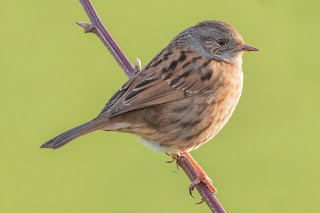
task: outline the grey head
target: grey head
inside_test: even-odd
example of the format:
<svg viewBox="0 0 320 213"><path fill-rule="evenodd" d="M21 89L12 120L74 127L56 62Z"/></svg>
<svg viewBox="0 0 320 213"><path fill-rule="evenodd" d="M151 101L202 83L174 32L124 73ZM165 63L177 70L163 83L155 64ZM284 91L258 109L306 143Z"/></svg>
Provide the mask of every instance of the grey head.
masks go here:
<svg viewBox="0 0 320 213"><path fill-rule="evenodd" d="M231 63L236 63L241 58L243 51L258 51L258 49L245 44L245 43L241 35L230 25L224 22L216 20L207 20L187 29L181 33L186 39L191 47L200 53L206 56L219 60L225 61Z"/></svg>

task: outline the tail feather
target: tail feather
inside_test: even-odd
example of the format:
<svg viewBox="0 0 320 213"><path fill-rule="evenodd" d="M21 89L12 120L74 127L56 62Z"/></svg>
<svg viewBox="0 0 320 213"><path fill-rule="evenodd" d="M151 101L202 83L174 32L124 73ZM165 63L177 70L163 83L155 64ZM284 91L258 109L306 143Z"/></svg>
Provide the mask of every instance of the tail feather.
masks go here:
<svg viewBox="0 0 320 213"><path fill-rule="evenodd" d="M81 136L99 129L95 124L91 122L87 122L87 123L81 125L65 132L50 140L42 145L40 148L48 148L55 149L59 148L63 146L72 140L76 138Z"/></svg>

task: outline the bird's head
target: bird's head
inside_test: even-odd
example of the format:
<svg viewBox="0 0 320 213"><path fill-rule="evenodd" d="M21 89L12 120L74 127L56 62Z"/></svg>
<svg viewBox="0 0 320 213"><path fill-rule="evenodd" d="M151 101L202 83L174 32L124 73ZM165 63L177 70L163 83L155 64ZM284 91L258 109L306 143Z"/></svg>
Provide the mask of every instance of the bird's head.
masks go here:
<svg viewBox="0 0 320 213"><path fill-rule="evenodd" d="M192 35L190 41L190 45L194 44L193 46L199 51L208 56L208 55L230 62L236 61L239 57L241 58L243 51L256 51L260 50L254 47L246 45L241 35L230 25L224 22L215 20L207 20L200 23L194 26L189 28L190 34Z"/></svg>

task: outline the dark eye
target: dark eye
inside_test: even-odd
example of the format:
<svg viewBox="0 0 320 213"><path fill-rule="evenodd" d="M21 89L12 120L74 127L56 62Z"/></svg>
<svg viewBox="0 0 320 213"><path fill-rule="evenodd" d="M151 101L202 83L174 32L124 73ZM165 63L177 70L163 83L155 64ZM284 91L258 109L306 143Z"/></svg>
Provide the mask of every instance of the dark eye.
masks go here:
<svg viewBox="0 0 320 213"><path fill-rule="evenodd" d="M226 41L225 39L219 39L218 38L217 43L222 46L223 45L227 42Z"/></svg>

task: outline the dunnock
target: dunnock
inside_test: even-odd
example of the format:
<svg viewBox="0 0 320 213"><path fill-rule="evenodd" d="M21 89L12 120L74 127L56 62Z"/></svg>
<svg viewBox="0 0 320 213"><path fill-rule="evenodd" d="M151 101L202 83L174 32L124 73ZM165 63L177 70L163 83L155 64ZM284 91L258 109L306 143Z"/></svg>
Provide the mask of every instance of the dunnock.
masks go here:
<svg viewBox="0 0 320 213"><path fill-rule="evenodd" d="M195 149L215 136L227 122L232 114L239 100L243 87L242 55L243 51L258 51L258 49L245 44L241 35L231 26L225 22L208 20L186 29L177 36L140 71L139 71L116 92L97 117L86 123L72 129L50 140L40 147L56 149L78 137L97 130L113 131L131 133L138 136L149 146L160 152L164 152L174 155Z"/></svg>

